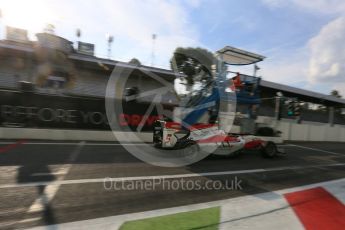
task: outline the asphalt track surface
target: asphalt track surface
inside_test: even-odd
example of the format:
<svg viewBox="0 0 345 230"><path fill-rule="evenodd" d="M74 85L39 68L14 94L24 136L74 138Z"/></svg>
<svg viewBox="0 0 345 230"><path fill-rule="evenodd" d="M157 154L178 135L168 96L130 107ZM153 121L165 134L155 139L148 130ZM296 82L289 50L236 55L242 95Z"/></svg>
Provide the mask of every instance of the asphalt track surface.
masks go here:
<svg viewBox="0 0 345 230"><path fill-rule="evenodd" d="M56 224L158 209L218 200L242 196L343 178L345 177L345 143L329 143L321 142L317 143L299 142L285 144L287 155L270 159L264 158L257 152L247 152L235 158L230 158L215 156L210 156L201 161L188 166L176 168L169 168L153 166L142 162L133 156L117 143L28 141L23 143L19 141L0 141L0 229L13 229ZM142 187L146 181L158 183L154 186ZM217 181L217 188L210 186L205 188L206 184L210 185L213 181ZM234 181L240 182L240 187L232 186ZM138 181L135 189L129 186ZM193 187L197 183L202 186L197 188Z"/></svg>

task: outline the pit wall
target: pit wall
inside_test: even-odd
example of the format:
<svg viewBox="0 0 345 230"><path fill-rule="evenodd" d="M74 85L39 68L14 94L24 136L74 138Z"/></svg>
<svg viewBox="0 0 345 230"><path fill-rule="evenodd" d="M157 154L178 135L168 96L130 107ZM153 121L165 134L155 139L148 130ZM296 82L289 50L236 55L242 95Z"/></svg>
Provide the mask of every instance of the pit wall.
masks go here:
<svg viewBox="0 0 345 230"><path fill-rule="evenodd" d="M142 141L147 142L152 142L152 132L140 133L138 139L132 136L123 135L123 133L119 132L103 131L81 130L53 129L18 128L10 128L0 127L0 139L26 139L68 141L76 141L80 140L93 141L113 141L134 142L138 142ZM261 125L268 124L267 126L275 127L277 130L281 131L283 140L304 141L322 141L345 142L345 126L339 125L330 126L329 124L319 123L314 122L298 124L292 121L275 121L271 118L260 117L258 120ZM238 127L233 127L234 132L238 131Z"/></svg>
<svg viewBox="0 0 345 230"><path fill-rule="evenodd" d="M67 141L79 141L83 140L88 141L107 141L111 142L115 141L128 142L152 142L152 133L140 133L138 139L125 135L121 132L102 131L84 130L75 130L53 129L46 129L24 128L8 128L0 127L0 139L21 139L44 140Z"/></svg>
<svg viewBox="0 0 345 230"><path fill-rule="evenodd" d="M341 142L345 142L345 126L341 125L334 125L332 126L329 124L314 122L307 122L303 121L300 125L296 121L288 120L275 121L274 119L266 117L262 117L258 119L260 123L271 124L267 126L273 127L282 132L282 136L284 140L301 141L324 141Z"/></svg>

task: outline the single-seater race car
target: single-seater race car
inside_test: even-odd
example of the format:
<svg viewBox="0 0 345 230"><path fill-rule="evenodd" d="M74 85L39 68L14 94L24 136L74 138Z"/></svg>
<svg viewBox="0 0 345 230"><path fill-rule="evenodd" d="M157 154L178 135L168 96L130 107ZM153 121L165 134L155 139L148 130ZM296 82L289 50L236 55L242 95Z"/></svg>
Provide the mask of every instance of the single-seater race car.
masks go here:
<svg viewBox="0 0 345 230"><path fill-rule="evenodd" d="M170 122L161 120L157 120L154 125L153 138L153 143L156 148L167 149L181 149L196 145L199 146L211 144L213 145L217 145L217 150L212 154L227 156L235 156L246 150L256 150L261 152L264 157L272 157L284 152L272 141L263 139L266 139L252 135L244 134L238 134L226 133L218 128L218 124L196 124L188 128L190 129L183 128L178 122Z"/></svg>
<svg viewBox="0 0 345 230"><path fill-rule="evenodd" d="M232 156L236 155L244 150L258 150L266 157L274 157L281 151L276 144L274 135L264 137L252 135L256 132L253 130L235 133L229 133L229 124L233 123L236 111L236 105L246 106L249 120L254 124L255 120L253 113L261 102L260 92L259 88L260 84L260 77L245 75L237 72L235 77L231 77L232 72L228 70L228 66L233 65L246 65L255 64L263 60L263 56L235 48L227 46L215 53L215 65L210 69L196 59L192 59L198 55L191 55L190 59L195 60L191 63L199 63L198 72L192 78L199 81L199 87L192 87L184 97L180 101L179 106L175 108L173 120L178 122L174 122L162 120L156 121L154 125L153 138L154 146L163 149L183 149L191 146L195 147L208 146L216 147L212 153L220 155ZM189 61L185 61L184 66L191 65ZM246 130L246 125L242 124L239 126ZM208 120L203 118L208 116Z"/></svg>

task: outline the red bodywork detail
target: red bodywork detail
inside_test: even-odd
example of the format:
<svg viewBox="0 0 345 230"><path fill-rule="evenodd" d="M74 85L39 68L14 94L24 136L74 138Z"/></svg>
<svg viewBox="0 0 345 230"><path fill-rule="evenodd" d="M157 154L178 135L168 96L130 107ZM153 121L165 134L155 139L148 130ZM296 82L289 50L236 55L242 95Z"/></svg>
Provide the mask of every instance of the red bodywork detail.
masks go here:
<svg viewBox="0 0 345 230"><path fill-rule="evenodd" d="M296 192L288 193L284 195L286 199L293 209L295 213L303 224L306 229L328 229L339 230L344 229L345 223L345 206L331 194L327 191L320 187L315 188Z"/></svg>
<svg viewBox="0 0 345 230"><path fill-rule="evenodd" d="M191 131L194 130L206 129L207 128L215 127L218 125L216 124L193 124L195 125L191 125L189 128ZM166 122L165 124L165 128L172 129L181 129L181 124L177 122Z"/></svg>
<svg viewBox="0 0 345 230"><path fill-rule="evenodd" d="M166 122L165 124L165 128L172 129L181 129L181 124L177 122Z"/></svg>
<svg viewBox="0 0 345 230"><path fill-rule="evenodd" d="M219 125L215 124L196 124L194 125L193 125L189 128L192 130L206 129L207 128L216 127Z"/></svg>
<svg viewBox="0 0 345 230"><path fill-rule="evenodd" d="M246 149L252 149L260 147L264 144L264 141L263 141L259 139L255 139L255 140L250 141L245 144L244 147Z"/></svg>
<svg viewBox="0 0 345 230"><path fill-rule="evenodd" d="M198 143L212 143L229 142L239 142L240 140L236 137L229 136L225 135L216 135L205 139L199 140Z"/></svg>

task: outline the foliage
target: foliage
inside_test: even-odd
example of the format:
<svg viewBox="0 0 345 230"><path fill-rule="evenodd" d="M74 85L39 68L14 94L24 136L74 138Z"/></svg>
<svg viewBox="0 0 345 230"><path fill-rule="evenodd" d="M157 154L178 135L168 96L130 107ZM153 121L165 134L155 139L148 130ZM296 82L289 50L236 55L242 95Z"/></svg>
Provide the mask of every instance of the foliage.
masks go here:
<svg viewBox="0 0 345 230"><path fill-rule="evenodd" d="M330 95L335 97L340 98L342 97L339 92L338 90L332 90L330 94Z"/></svg>
<svg viewBox="0 0 345 230"><path fill-rule="evenodd" d="M215 62L214 55L209 51L205 49L197 47L196 48L190 47L185 48L181 47L176 48L170 61L170 65L171 69L178 73L182 73L186 75L187 85L193 85L195 81L195 76L199 74L203 74L202 78L205 80L212 77L211 70L212 66Z"/></svg>
<svg viewBox="0 0 345 230"><path fill-rule="evenodd" d="M130 64L137 65L137 66L141 65L141 62L136 58L132 58L128 63Z"/></svg>

